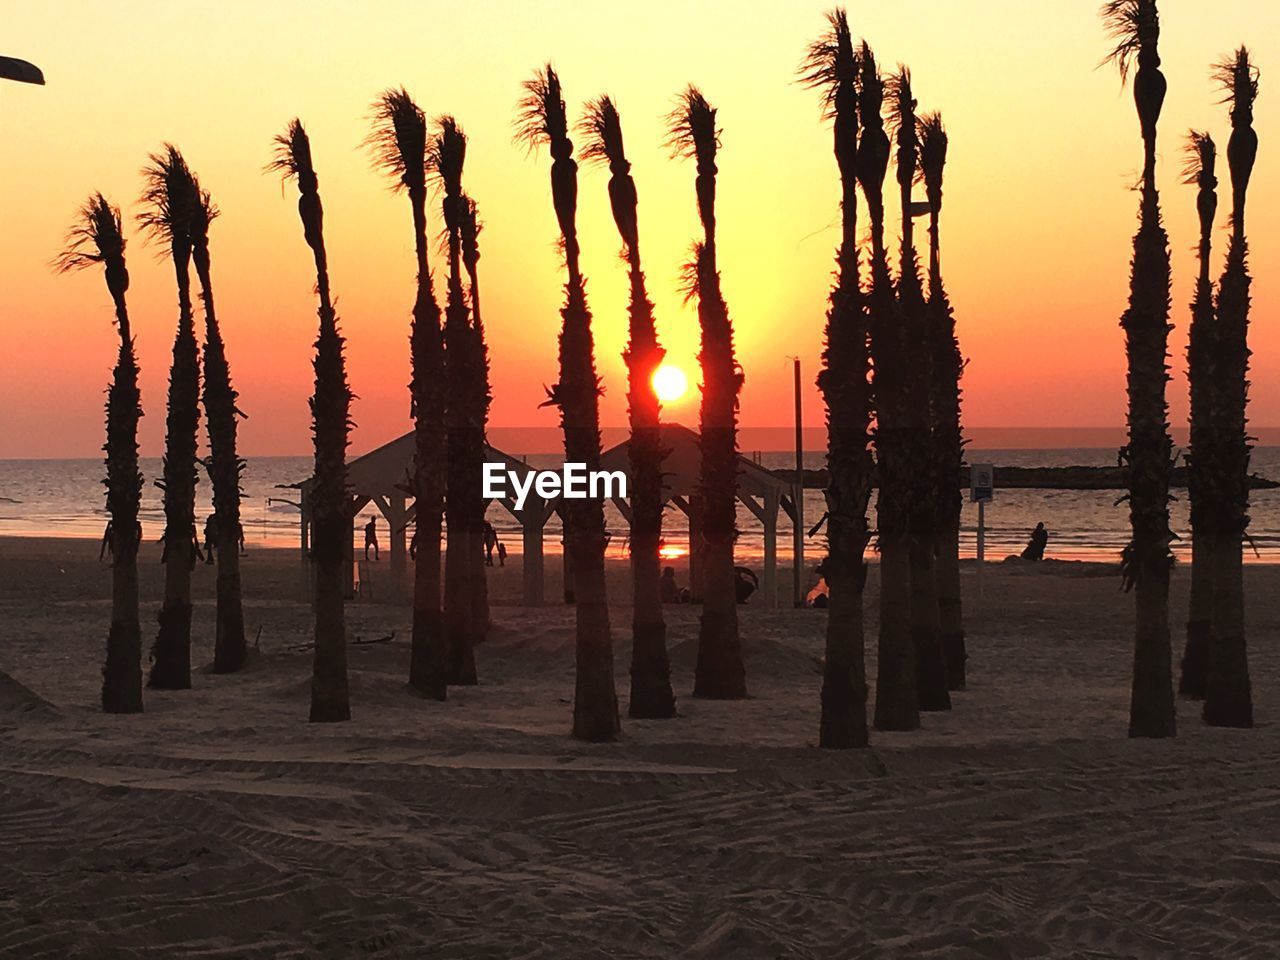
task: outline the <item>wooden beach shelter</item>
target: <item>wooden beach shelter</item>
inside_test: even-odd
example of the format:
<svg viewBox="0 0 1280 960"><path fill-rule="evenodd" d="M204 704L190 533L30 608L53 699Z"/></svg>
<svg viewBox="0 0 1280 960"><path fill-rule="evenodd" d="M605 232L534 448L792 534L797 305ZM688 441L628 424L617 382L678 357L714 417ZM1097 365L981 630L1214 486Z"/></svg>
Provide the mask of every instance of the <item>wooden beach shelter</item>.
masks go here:
<svg viewBox="0 0 1280 960"><path fill-rule="evenodd" d="M415 515L412 491L412 477L415 449L414 434L410 432L347 463L347 481L350 498L348 506L351 530L348 576L352 576L356 551L356 516L367 504L374 504L390 527L390 564L393 589L407 595L411 579L408 574L408 531ZM523 600L526 605L537 606L544 602L543 530L547 521L557 508L558 500L548 502L530 488L523 510L517 511L510 497L498 500L521 525L523 546ZM309 555L310 491L313 480L309 479L299 484L301 499L300 546L304 563ZM506 469L522 477L533 469L521 461L486 444L485 461L506 464Z"/></svg>
<svg viewBox="0 0 1280 960"><path fill-rule="evenodd" d="M739 454L738 459L737 498L763 525L764 559L761 587L765 606L772 608L777 606L777 527L779 512L785 513L795 524L795 490L790 482ZM700 436L696 431L679 424L662 424L662 443L669 452L663 464L664 480L664 503L671 503L689 518L690 583L696 600L700 596L699 546L701 534L701 506L697 488L700 472ZM630 472L629 442L625 441L603 453L601 465L602 470ZM631 510L626 498L612 498L615 505L630 524Z"/></svg>
<svg viewBox="0 0 1280 960"><path fill-rule="evenodd" d="M411 479L414 457L414 435L410 432L347 463L350 526L350 578L356 555L356 516L367 504L374 504L390 527L390 561L393 589L408 592L408 529L414 516ZM737 498L763 525L764 563L760 589L767 607L777 606L777 524L780 511L795 522L794 485L739 454ZM670 451L664 462L664 502L674 505L689 518L690 583L696 599L699 595L699 554L701 510L697 487L700 470L700 439L698 433L680 424L663 424L663 445ZM544 528L550 517L562 508L561 498L542 499L531 487L523 509L516 510L512 497L496 500L519 522L522 532L523 603L532 607L545 603ZM298 484L301 496L300 546L304 565L309 557L310 493L312 479ZM630 473L629 444L625 441L602 453L601 470ZM501 463L522 478L535 468L487 444L485 461ZM631 519L630 498L616 497L612 501L629 525Z"/></svg>

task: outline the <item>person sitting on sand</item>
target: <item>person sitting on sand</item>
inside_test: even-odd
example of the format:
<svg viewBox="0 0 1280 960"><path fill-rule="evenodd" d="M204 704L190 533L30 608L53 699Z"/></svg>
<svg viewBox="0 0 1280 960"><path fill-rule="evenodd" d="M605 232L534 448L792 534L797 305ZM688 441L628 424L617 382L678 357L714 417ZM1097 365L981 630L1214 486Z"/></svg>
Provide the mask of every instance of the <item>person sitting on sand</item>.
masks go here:
<svg viewBox="0 0 1280 960"><path fill-rule="evenodd" d="M1049 535L1043 522L1039 522L1032 532L1027 545L1021 553L1021 557L1026 560L1037 561L1043 560Z"/></svg>
<svg viewBox="0 0 1280 960"><path fill-rule="evenodd" d="M379 547L377 537L376 517L371 517L365 526L364 530L365 534L364 555L366 562L369 558L369 550L372 546L375 563L379 557Z"/></svg>
<svg viewBox="0 0 1280 960"><path fill-rule="evenodd" d="M735 565L734 570L736 603L745 604L751 595L757 590L759 585L757 576L748 568Z"/></svg>
<svg viewBox="0 0 1280 960"><path fill-rule="evenodd" d="M660 583L661 603L680 603L680 589L677 583L674 566L665 566L662 572Z"/></svg>

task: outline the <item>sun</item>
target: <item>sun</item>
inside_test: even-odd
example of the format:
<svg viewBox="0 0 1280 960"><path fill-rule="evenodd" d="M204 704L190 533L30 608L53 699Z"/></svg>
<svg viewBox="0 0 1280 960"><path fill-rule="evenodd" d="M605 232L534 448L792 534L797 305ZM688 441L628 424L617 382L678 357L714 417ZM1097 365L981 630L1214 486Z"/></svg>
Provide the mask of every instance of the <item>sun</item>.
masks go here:
<svg viewBox="0 0 1280 960"><path fill-rule="evenodd" d="M665 403L676 401L684 395L688 388L688 380L686 374L680 368L670 364L663 364L654 372L651 382L654 391L659 400Z"/></svg>

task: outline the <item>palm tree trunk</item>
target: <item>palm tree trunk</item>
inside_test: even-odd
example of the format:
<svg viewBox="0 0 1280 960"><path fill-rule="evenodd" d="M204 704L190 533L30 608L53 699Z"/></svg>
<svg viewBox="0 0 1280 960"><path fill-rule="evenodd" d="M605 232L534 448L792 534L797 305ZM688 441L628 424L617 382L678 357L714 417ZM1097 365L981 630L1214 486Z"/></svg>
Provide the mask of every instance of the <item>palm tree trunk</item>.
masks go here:
<svg viewBox="0 0 1280 960"><path fill-rule="evenodd" d="M215 311L207 246L197 242L194 257L205 314L204 399L210 446L209 476L211 480L216 523L217 555L216 594L217 602L214 665L214 673L235 672L243 666L247 657L240 568L241 519L240 514L240 478L242 467L237 451L237 394L232 385L229 366Z"/></svg>
<svg viewBox="0 0 1280 960"><path fill-rule="evenodd" d="M1136 593L1136 628L1129 732L1131 737L1168 737L1176 734L1168 611L1169 578L1172 558L1169 552L1168 493L1172 445L1168 431L1166 398L1169 301L1169 259L1167 237L1162 228L1153 171L1144 184L1139 233L1135 236L1129 308L1122 319L1128 356L1129 442L1123 454L1128 472L1132 539L1123 558L1126 581Z"/></svg>
<svg viewBox="0 0 1280 960"><path fill-rule="evenodd" d="M313 552L316 568L313 675L310 722L338 722L350 720L350 710L345 627L345 574L350 527L345 460L349 428L351 394L347 385L343 346L330 296L327 269L322 248L316 252L318 285L320 293L319 324L315 360L315 391L312 400L315 447L315 487L312 494Z"/></svg>
<svg viewBox="0 0 1280 960"><path fill-rule="evenodd" d="M866 577L865 552L870 537L866 515L871 487L871 465L868 428L871 406L866 313L857 284L856 248L850 239L841 250L839 282L831 297L824 368L818 379L828 404L828 556L823 566L829 594L821 704L819 746L832 749L856 748L868 746L863 598ZM856 199L847 188L844 208L848 231L852 235Z"/></svg>
<svg viewBox="0 0 1280 960"><path fill-rule="evenodd" d="M613 672L613 658L604 561L606 538L602 502L595 498L566 500L565 546L573 561L576 620L576 673L573 733L579 739L598 742L616 740L620 726ZM600 439L598 421L598 382L593 359L593 340L581 276L576 273L576 256L571 267L560 344L560 379L554 391L562 412L566 462L584 463L588 472L600 469Z"/></svg>
<svg viewBox="0 0 1280 960"><path fill-rule="evenodd" d="M909 76L903 67L898 75L895 96L900 105L897 169L902 217L898 298L902 327L901 368L895 376L901 390L903 423L901 472L891 471L883 482L903 483L905 532L910 571L910 631L915 653L918 704L921 711L943 711L951 708L942 642L935 564L938 490L932 421L932 402L936 393L929 311L923 293L911 211L913 185L918 168L918 146L914 102L909 91Z"/></svg>
<svg viewBox="0 0 1280 960"><path fill-rule="evenodd" d="M191 685L191 574L195 561L195 498L197 437L199 414L199 360L189 295L184 294L180 278L180 319L174 343L168 395L168 405L162 487L164 494L165 529L162 561L165 565L164 599L159 614L159 630L153 647L149 686L159 689L188 689Z"/></svg>
<svg viewBox="0 0 1280 960"><path fill-rule="evenodd" d="M1244 236L1242 208L1233 213L1233 228L1226 267L1219 285L1215 370L1218 374L1214 431L1219 438L1214 476L1216 518L1211 546L1212 570L1211 630L1203 719L1213 726L1252 727L1253 711L1244 622L1243 546L1248 524L1248 474L1251 450L1247 437L1248 346L1247 335L1251 282L1247 266L1247 243Z"/></svg>
<svg viewBox="0 0 1280 960"><path fill-rule="evenodd" d="M1216 149L1209 135L1192 134L1191 145L1197 159L1196 179L1199 185L1197 208L1200 223L1199 272L1191 308L1187 363L1190 392L1190 448L1186 456L1192 542L1191 579L1185 649L1180 672L1179 695L1202 700L1206 693L1213 596L1212 573L1213 568L1211 522L1212 464L1215 447L1212 414L1215 315L1209 269L1213 222L1217 206Z"/></svg>
<svg viewBox="0 0 1280 960"><path fill-rule="evenodd" d="M934 539L935 573L941 642L948 690L965 689L967 652L965 637L959 559L959 536L962 507L958 476L963 465L963 441L960 412L960 381L964 364L956 334L955 322L941 275L939 218L941 202L941 174L938 170L936 196L931 196L929 296L927 306L932 344L934 395L932 401L931 443L936 459L934 500L936 509Z"/></svg>
<svg viewBox="0 0 1280 960"><path fill-rule="evenodd" d="M631 562L634 593L629 717L662 719L676 716L676 702L671 683L661 591L662 465L666 455L661 436L659 403L652 386L653 375L661 364L664 353L657 340L652 305L649 300L637 250L630 259L629 343L624 357L628 367L628 396L631 437L629 451L632 470L631 499Z"/></svg>
<svg viewBox="0 0 1280 960"><path fill-rule="evenodd" d="M461 285L457 230L450 229L448 297L444 332L445 350L445 376L449 399L446 410L447 434L447 471L445 513L448 531L445 562L444 616L448 649L447 676L449 685L473 685L478 682L474 653L476 634L474 597L472 593L476 557L481 541L472 525L475 515L473 500L479 496L479 479L472 476L471 464L474 459L472 415L465 400L472 394L468 356L471 349L467 307Z"/></svg>
<svg viewBox="0 0 1280 960"><path fill-rule="evenodd" d="M352 518L346 482L346 451L349 440L351 392L346 378L343 338L339 331L331 294L323 229L323 207L312 159L310 141L299 119L290 122L287 134L276 138L277 154L273 167L296 179L299 192L298 208L306 242L312 251L316 268L319 324L314 361L315 387L311 402L315 458L314 486L310 494L314 535L313 554L316 569L313 671L309 722L341 722L350 720L349 686L346 655L345 610L346 575Z"/></svg>
<svg viewBox="0 0 1280 960"><path fill-rule="evenodd" d="M415 564L410 685L424 696L439 700L446 699L447 677L447 638L441 604L441 541L444 493L443 455L446 450L444 360L440 313L432 288L426 253L425 188L410 189L417 261L417 288L411 337L412 380L410 386L415 439L414 489L415 493Z"/></svg>
<svg viewBox="0 0 1280 960"><path fill-rule="evenodd" d="M833 121L833 146L841 183L841 241L837 253L837 278L829 298L823 366L816 380L827 406L828 517L827 526L828 552L822 568L829 592L818 746L829 749L859 748L868 746L863 599L866 576L865 552L870 536L867 515L873 469L869 430L873 411L870 372L868 304L860 289L857 241L857 161L858 123L857 62L845 12L838 10L828 15L832 31L809 51L807 83L826 88L828 111Z"/></svg>
<svg viewBox="0 0 1280 960"><path fill-rule="evenodd" d="M468 460L473 492L482 490L483 466L486 456L488 415L491 401L490 376L487 347L482 319L478 275L478 241L479 227L475 202L465 197L466 211L463 221L463 239L462 256L469 280L469 294L472 321L468 346L469 378L468 409L472 412L473 424ZM484 554L484 536L488 503L478 494L473 494L468 501L473 512L469 526L472 542L469 553L471 560L470 594L472 599L472 621L477 631L477 640L486 636L490 625L490 610Z"/></svg>
<svg viewBox="0 0 1280 960"><path fill-rule="evenodd" d="M883 208L872 201L873 270L870 306L870 340L874 366L874 385L878 420L873 434L880 485L877 507L877 536L880 558L880 615L878 641L878 667L874 724L878 730L912 731L920 726L915 641L912 630L911 539L907 520L910 510L910 430L902 424L905 402L901 314L895 302L883 246Z"/></svg>
<svg viewBox="0 0 1280 960"><path fill-rule="evenodd" d="M703 372L703 390L701 408L701 463L699 489L702 498L703 570L703 602L693 696L717 699L739 699L747 695L738 621L734 566L737 471L736 428L737 395L742 381L734 359L728 313L721 295L713 242L699 249L700 292L698 310L702 331L701 363Z"/></svg>
<svg viewBox="0 0 1280 960"><path fill-rule="evenodd" d="M138 468L137 427L141 412L137 365L123 291L113 292L121 342L107 404L107 504L112 526L112 609L101 695L104 713L134 713L143 711L141 658L142 654L137 557L139 542L137 531L142 477Z"/></svg>

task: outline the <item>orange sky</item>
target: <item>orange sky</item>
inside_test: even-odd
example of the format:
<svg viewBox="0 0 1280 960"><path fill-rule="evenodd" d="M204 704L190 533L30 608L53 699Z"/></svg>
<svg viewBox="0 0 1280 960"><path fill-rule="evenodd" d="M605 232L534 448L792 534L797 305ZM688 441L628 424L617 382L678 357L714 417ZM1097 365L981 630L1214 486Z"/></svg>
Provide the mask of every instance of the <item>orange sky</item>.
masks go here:
<svg viewBox="0 0 1280 960"><path fill-rule="evenodd" d="M510 142L513 107L532 68L549 57L559 67L574 116L584 100L607 91L618 101L640 195L642 251L662 336L674 362L694 372L698 324L676 290L680 266L697 231L691 162L671 160L663 146L663 117L681 86L696 81L721 112L719 259L745 377L741 419L759 427L791 422L791 354L802 356L807 386L816 372L838 214L835 167L816 95L793 82L805 44L823 28L826 2L724 2L616 4L498 0L467 4L414 0L360 4L288 0L193 5L154 1L3 3L3 53L39 63L49 86L0 86L0 457L94 456L101 442L101 401L114 352L109 303L100 273L58 277L47 268L79 203L95 188L123 206L130 225L131 306L143 368L143 453L160 453L168 358L176 312L170 267L135 235L140 165L165 139L178 143L224 213L212 230L215 283L234 376L250 419L241 429L246 454L306 453L314 314L313 275L291 191L263 172L272 139L296 113L309 128L325 203L327 241L354 386L357 453L407 429L407 327L413 292L412 237L406 200L390 192L362 147L371 99L385 87L404 83L428 113L454 112L472 138L465 182L485 221L481 267L494 376L494 424L551 427L541 385L554 381L561 281L545 154L531 157ZM952 139L944 211L944 265L967 357L965 419L980 426L1109 425L1123 421L1123 343L1117 320L1124 306L1141 150L1133 103L1112 68L1096 69L1107 42L1091 2L915 2L850 5L850 21L886 64L909 63L922 109L941 109ZM1280 94L1271 84L1280 8L1247 0L1163 0L1162 54L1170 88L1161 124L1160 186L1174 257L1173 418L1186 417L1182 366L1195 237L1193 188L1179 184L1184 131L1208 125L1225 149L1229 121L1208 78L1208 63L1244 40L1264 72L1256 123L1262 146L1250 196L1254 287L1253 422L1280 424L1280 335L1271 321L1279 295L1267 269L1280 252L1276 217ZM625 423L625 282L602 169L581 170L579 225L608 424ZM805 421L822 423L821 399L810 385ZM692 397L667 415L695 423ZM1226 244L1224 216L1215 240L1215 276Z"/></svg>

